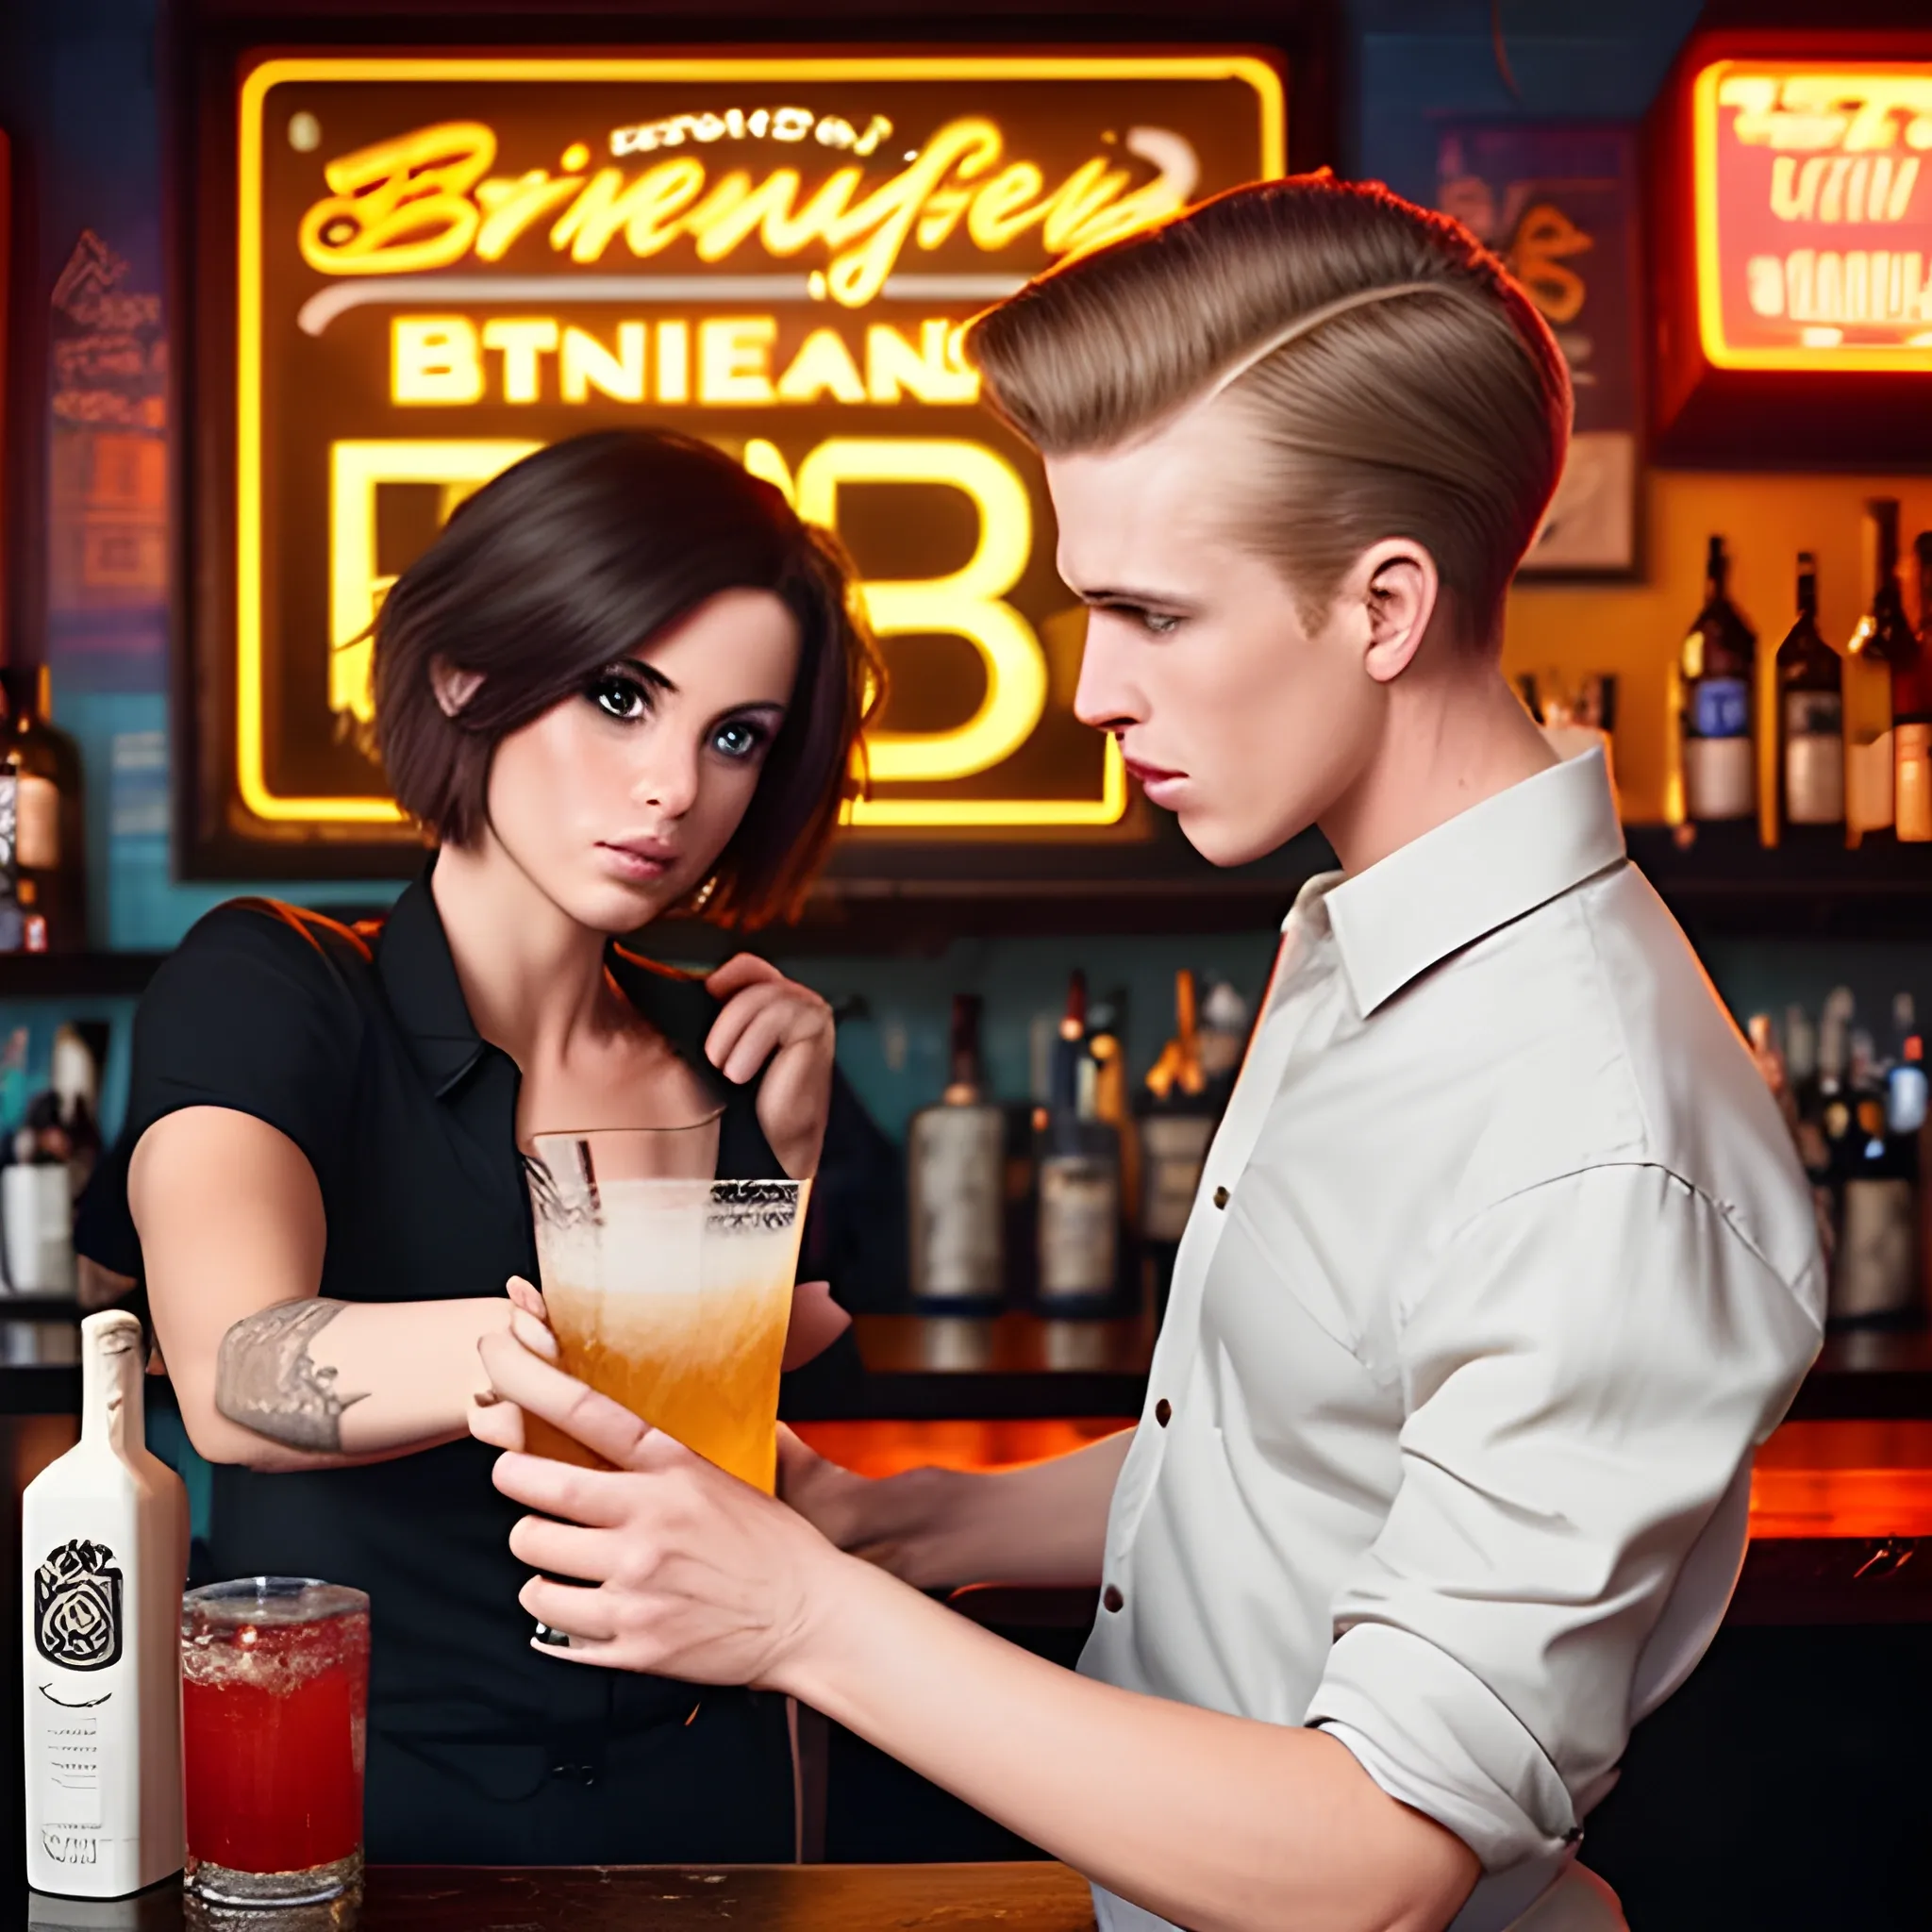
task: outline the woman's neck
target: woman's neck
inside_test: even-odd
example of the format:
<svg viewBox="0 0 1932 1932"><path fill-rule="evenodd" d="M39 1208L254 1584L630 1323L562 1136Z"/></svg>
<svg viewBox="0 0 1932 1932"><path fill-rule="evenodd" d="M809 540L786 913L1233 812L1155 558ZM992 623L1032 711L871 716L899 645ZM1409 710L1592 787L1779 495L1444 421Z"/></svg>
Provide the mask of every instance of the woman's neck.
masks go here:
<svg viewBox="0 0 1932 1932"><path fill-rule="evenodd" d="M461 990L476 1031L527 1071L535 1064L564 1060L575 1039L587 1030L604 1031L617 1023L604 970L605 935L575 921L538 887L487 830L475 848L441 847L429 882Z"/></svg>

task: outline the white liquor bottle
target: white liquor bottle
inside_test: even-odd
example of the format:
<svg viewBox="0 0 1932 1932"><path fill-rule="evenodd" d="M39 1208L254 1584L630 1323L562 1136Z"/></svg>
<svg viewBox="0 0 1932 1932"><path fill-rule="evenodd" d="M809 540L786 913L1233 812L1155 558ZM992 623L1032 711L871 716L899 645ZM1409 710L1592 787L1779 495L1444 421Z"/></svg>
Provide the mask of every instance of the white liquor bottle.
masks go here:
<svg viewBox="0 0 1932 1932"><path fill-rule="evenodd" d="M188 1503L181 1479L144 1448L142 1324L125 1310L91 1315L82 1324L82 1440L29 1483L23 1500L23 1623L27 1879L34 1890L71 1897L113 1898L135 1892L183 1867L179 1670L180 1609L188 1544Z"/></svg>
<svg viewBox="0 0 1932 1932"><path fill-rule="evenodd" d="M960 994L953 1001L950 1079L939 1103L915 1113L908 1130L911 1291L915 1302L996 1304L1005 1291L1004 1220L1005 1216L1006 1121L1002 1108L986 1098L979 1041L981 1004L978 996Z"/></svg>

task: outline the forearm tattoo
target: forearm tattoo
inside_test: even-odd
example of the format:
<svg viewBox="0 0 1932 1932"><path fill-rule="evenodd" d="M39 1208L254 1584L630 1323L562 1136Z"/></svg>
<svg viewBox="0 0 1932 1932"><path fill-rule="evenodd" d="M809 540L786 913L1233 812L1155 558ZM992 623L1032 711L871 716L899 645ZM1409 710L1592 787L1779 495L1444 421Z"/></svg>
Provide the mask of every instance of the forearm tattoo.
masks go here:
<svg viewBox="0 0 1932 1932"><path fill-rule="evenodd" d="M308 1352L313 1339L347 1305L330 1299L308 1298L275 1305L236 1323L223 1338L218 1359L214 1406L225 1418L284 1445L311 1452L341 1453L342 1413L370 1391L344 1395L336 1389L337 1368L316 1365Z"/></svg>

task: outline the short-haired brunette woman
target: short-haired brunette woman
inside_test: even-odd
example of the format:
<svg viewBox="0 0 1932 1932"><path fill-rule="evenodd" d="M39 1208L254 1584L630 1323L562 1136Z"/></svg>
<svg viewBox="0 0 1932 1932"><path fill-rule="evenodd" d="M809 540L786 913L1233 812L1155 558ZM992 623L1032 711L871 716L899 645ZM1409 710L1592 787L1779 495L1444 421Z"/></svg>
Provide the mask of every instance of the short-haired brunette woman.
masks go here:
<svg viewBox="0 0 1932 1932"><path fill-rule="evenodd" d="M239 900L204 918L156 976L137 1017L128 1124L86 1213L83 1244L98 1264L141 1277L191 1441L215 1467L210 1551L217 1574L306 1574L369 1591L375 1622L366 1818L371 1858L407 1862L570 1863L782 1860L793 1850L792 1778L783 1698L581 1672L532 1649L508 1533L519 1511L491 1487L491 1454L465 1431L482 1337L508 1324L507 1281L537 1273L520 1148L546 1128L686 1125L718 1110L720 1176L813 1174L834 1078L832 1018L823 1001L746 955L700 982L651 966L613 943L674 908L746 927L788 908L808 885L835 824L874 672L844 567L774 490L708 445L672 435L611 431L545 448L482 488L392 588L375 625L376 736L396 797L437 841L434 859L380 924L351 929L285 905Z"/></svg>

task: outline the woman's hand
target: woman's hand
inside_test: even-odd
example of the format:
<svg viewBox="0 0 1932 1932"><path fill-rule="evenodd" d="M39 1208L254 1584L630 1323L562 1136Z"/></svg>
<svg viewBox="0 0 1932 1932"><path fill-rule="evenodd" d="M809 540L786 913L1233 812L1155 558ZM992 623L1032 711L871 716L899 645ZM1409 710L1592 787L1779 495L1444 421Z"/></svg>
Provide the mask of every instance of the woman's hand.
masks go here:
<svg viewBox="0 0 1932 1932"><path fill-rule="evenodd" d="M801 1516L707 1462L531 1352L523 1336L541 1324L520 1304L511 1333L491 1336L480 1350L494 1399L475 1410L474 1433L501 1445L526 1411L551 1423L614 1466L608 1471L586 1470L514 1452L500 1457L493 1475L498 1491L541 1514L524 1517L510 1533L512 1554L541 1572L519 1593L524 1608L569 1645L543 1644L546 1655L702 1682L785 1689L785 1668L806 1639L813 1606L841 1558ZM559 1575L583 1579L579 1586L554 1581Z"/></svg>
<svg viewBox="0 0 1932 1932"><path fill-rule="evenodd" d="M803 1180L815 1174L824 1137L835 1050L835 1028L830 1006L814 991L788 979L768 961L741 953L709 975L705 986L724 1006L707 1039L706 1057L728 1079L742 1086L767 1067L757 1106L759 1124L786 1175Z"/></svg>

